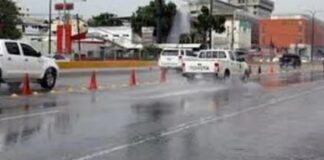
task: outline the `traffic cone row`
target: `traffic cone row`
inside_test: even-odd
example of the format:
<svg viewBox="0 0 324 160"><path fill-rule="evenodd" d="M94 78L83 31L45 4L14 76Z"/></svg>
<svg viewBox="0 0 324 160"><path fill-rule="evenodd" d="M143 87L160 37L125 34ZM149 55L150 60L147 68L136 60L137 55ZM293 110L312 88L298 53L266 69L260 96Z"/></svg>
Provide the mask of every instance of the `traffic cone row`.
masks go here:
<svg viewBox="0 0 324 160"><path fill-rule="evenodd" d="M31 88L30 87L30 83L29 76L30 75L26 74L23 80L22 95L24 96L28 96L32 94ZM94 71L91 76L88 88L89 91L94 91L98 90L98 88L96 72ZM129 86L131 87L135 87L137 84L137 79L135 70L131 70L129 76ZM165 69L161 69L160 76L160 83L166 83L167 80L166 75L166 71Z"/></svg>

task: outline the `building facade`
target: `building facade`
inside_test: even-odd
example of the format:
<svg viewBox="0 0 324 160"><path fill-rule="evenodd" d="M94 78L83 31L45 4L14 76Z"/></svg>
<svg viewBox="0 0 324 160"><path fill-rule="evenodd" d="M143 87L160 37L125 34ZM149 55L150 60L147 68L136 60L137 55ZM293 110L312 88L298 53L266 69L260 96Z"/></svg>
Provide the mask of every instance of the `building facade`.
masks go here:
<svg viewBox="0 0 324 160"><path fill-rule="evenodd" d="M258 47L259 39L259 24L258 22L259 18L249 13L246 8L238 6L225 2L218 0L214 0L213 3L214 4L213 9L213 15L218 16L222 16L226 17L225 29L226 29L224 33L213 33L212 38L212 48L223 48L244 49L248 49ZM191 2L190 5L191 15L194 21L199 14L201 7L204 6L210 7L210 0L197 0Z"/></svg>
<svg viewBox="0 0 324 160"><path fill-rule="evenodd" d="M305 57L310 58L310 50L312 42L312 18L305 15L282 15L280 16L274 16L269 19L264 19L260 20L260 46L263 48L274 48L278 50L283 50L286 52L296 53L300 55ZM316 19L314 27L314 36L315 34L314 43L314 50L313 52L315 57L319 57L323 56L324 50L324 23Z"/></svg>
<svg viewBox="0 0 324 160"><path fill-rule="evenodd" d="M233 5L241 7L245 7L249 13L255 15L255 16L264 17L270 17L273 11L275 6L274 7L274 2L271 0L228 0L229 3Z"/></svg>

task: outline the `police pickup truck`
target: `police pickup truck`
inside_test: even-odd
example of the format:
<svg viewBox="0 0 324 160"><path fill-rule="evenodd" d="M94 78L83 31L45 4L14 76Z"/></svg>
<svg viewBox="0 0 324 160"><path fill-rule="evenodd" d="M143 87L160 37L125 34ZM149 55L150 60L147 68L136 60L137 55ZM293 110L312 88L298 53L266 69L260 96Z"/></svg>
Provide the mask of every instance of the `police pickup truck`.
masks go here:
<svg viewBox="0 0 324 160"><path fill-rule="evenodd" d="M191 80L195 78L197 74L198 75L212 75L217 77L226 79L231 77L233 75L237 75L244 80L250 77L250 68L249 66L242 57L237 57L235 53L230 50L216 49L214 50L203 50L199 52L197 59L189 60L184 61L182 65L183 69L183 76Z"/></svg>

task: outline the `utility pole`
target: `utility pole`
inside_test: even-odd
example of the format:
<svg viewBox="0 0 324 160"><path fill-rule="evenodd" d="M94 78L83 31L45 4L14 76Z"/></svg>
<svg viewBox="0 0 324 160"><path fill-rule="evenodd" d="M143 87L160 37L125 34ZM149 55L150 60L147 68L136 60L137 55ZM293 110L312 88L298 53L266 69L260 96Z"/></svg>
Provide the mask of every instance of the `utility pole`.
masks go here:
<svg viewBox="0 0 324 160"><path fill-rule="evenodd" d="M230 49L233 50L234 50L235 37L234 34L235 26L234 28L235 22L235 13L236 15L235 11L233 11L233 15L231 23L231 44Z"/></svg>
<svg viewBox="0 0 324 160"><path fill-rule="evenodd" d="M313 65L314 57L314 49L315 35L315 16L316 12L312 12L312 26L311 41L311 62Z"/></svg>
<svg viewBox="0 0 324 160"><path fill-rule="evenodd" d="M209 35L210 42L209 46L210 50L213 46L213 36L212 32L213 34L213 30L214 29L210 28ZM213 16L214 7L214 3L212 2L215 0L210 0L210 15Z"/></svg>
<svg viewBox="0 0 324 160"><path fill-rule="evenodd" d="M79 14L76 14L77 26L77 35L80 35L80 21ZM79 61L81 61L81 42L79 38L78 40L78 51Z"/></svg>
<svg viewBox="0 0 324 160"><path fill-rule="evenodd" d="M52 43L51 39L52 35L52 0L49 0L49 13L48 28L48 33L49 31L48 35L49 33L48 38L49 38L48 41L48 54L50 54L51 56L52 50Z"/></svg>
<svg viewBox="0 0 324 160"><path fill-rule="evenodd" d="M156 24L157 26L156 31L157 35L156 33L157 37L157 43L162 43L162 31L161 33L162 26L161 28L162 24L161 26L162 21L161 23L162 10L163 0L156 0L157 9L156 18L157 16Z"/></svg>

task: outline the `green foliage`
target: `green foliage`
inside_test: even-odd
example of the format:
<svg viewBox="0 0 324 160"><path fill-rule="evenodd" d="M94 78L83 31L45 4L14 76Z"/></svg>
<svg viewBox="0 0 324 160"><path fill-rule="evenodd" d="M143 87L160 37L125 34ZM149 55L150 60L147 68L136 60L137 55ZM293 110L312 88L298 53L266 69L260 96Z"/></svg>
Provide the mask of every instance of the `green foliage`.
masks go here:
<svg viewBox="0 0 324 160"><path fill-rule="evenodd" d="M157 16L157 6L155 2L151 1L148 5L141 7L138 8L136 12L132 14L131 21L132 27L134 32L140 35L141 35L141 28L147 26L152 26L156 28ZM175 16L177 11L177 7L174 3L170 2L166 4L163 0L162 8L162 12L161 23L162 24L161 28L163 37L163 41L165 41L171 29L173 23L174 17ZM156 34L156 29L154 32L155 36Z"/></svg>
<svg viewBox="0 0 324 160"><path fill-rule="evenodd" d="M100 26L120 26L122 25L122 21L119 19L117 19L117 15L111 13L105 12L107 13L102 13L96 16L93 16L88 22L89 26L95 27Z"/></svg>
<svg viewBox="0 0 324 160"><path fill-rule="evenodd" d="M152 60L157 59L161 51L161 49L154 45L148 45L150 46L145 46L142 51L144 58L144 59L148 60Z"/></svg>
<svg viewBox="0 0 324 160"><path fill-rule="evenodd" d="M15 3L10 0L0 0L0 38L9 39L18 39L21 37L21 33L16 27L19 21L19 15L18 9Z"/></svg>
<svg viewBox="0 0 324 160"><path fill-rule="evenodd" d="M221 33L225 31L225 27L224 25L226 20L225 17L221 16L215 16L211 15L208 7L204 6L201 9L201 13L198 15L197 20L193 24L197 31L203 38L204 43L207 43L207 35L208 31L213 30L217 32L217 33Z"/></svg>

